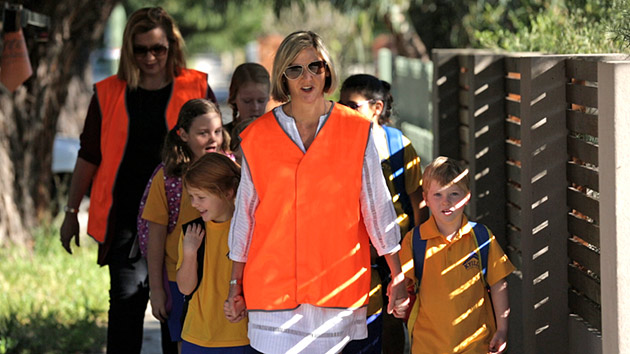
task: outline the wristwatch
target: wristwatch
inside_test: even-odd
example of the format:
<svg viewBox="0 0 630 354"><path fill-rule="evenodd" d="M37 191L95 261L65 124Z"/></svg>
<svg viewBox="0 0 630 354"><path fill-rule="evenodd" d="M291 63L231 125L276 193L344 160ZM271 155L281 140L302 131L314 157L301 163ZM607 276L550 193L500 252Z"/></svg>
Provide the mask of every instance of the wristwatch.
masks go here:
<svg viewBox="0 0 630 354"><path fill-rule="evenodd" d="M234 279L230 280L229 284L232 285L242 285L242 279Z"/></svg>
<svg viewBox="0 0 630 354"><path fill-rule="evenodd" d="M64 212L66 213L77 214L79 210L80 209L76 208L70 207L66 205L64 208Z"/></svg>

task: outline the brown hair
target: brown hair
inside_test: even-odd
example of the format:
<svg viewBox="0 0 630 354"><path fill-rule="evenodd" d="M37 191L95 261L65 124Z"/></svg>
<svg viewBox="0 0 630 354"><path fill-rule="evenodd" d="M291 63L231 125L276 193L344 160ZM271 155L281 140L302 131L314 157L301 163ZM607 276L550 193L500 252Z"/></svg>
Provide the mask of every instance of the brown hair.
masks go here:
<svg viewBox="0 0 630 354"><path fill-rule="evenodd" d="M238 66L233 73L229 89L229 96L227 102L232 109L233 115L233 121L237 122L238 110L236 103L236 97L240 88L245 84L251 82L259 84L266 84L269 89L270 85L270 77L268 72L262 65L255 63L243 63Z"/></svg>
<svg viewBox="0 0 630 354"><path fill-rule="evenodd" d="M233 204L237 189L240 182L241 171L240 166L233 161L228 157L219 153L207 153L191 164L184 176L183 181L186 188L197 188L222 197L223 199L229 191L233 191L232 200L224 199Z"/></svg>
<svg viewBox="0 0 630 354"><path fill-rule="evenodd" d="M465 192L469 192L469 170L466 168L459 162L452 158L443 156L439 156L430 163L425 169L423 175L423 190L427 192L431 183L436 182L441 186L446 186L454 184L462 188Z"/></svg>
<svg viewBox="0 0 630 354"><path fill-rule="evenodd" d="M279 102L285 102L289 101L289 91L287 82L283 74L287 67L292 63L302 50L313 47L326 63L326 70L327 74L324 89L324 93L331 93L336 89L337 83L337 75L334 64L320 36L312 31L298 31L288 35L280 45L275 55L272 72L272 78L271 95L273 99Z"/></svg>
<svg viewBox="0 0 630 354"><path fill-rule="evenodd" d="M169 176L182 176L186 167L193 159L193 154L187 143L182 140L179 134L180 128L189 133L193 122L198 117L210 113L216 113L221 119L221 114L220 110L216 104L207 99L191 99L184 104L180 110L177 123L166 135L162 152L162 159L165 165L164 170L165 174ZM223 129L223 141L221 148L225 153L229 152L230 140L229 134Z"/></svg>
<svg viewBox="0 0 630 354"><path fill-rule="evenodd" d="M133 52L134 40L135 35L147 32L159 27L164 31L169 43L168 54L166 65L166 74L168 79L172 79L179 75L180 69L185 68L186 64L183 52L184 48L184 41L172 17L164 10L160 7L147 7L135 11L130 17L126 25L123 36L123 42L119 67L117 75L119 79L126 81L128 86L132 89L136 89L140 81L141 72L138 66Z"/></svg>

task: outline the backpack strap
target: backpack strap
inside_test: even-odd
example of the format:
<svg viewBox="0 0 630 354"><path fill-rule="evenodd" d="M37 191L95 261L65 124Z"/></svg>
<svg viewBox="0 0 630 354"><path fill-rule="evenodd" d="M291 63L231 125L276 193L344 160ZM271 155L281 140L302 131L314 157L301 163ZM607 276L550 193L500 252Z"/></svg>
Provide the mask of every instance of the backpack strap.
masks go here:
<svg viewBox="0 0 630 354"><path fill-rule="evenodd" d="M413 229L412 239L411 240L412 244L414 267L414 273L417 280L416 293L419 288L423 273L423 269L425 257L427 241L422 239L420 233L420 226L415 226Z"/></svg>
<svg viewBox="0 0 630 354"><path fill-rule="evenodd" d="M397 194L402 205L404 211L410 219L410 225L415 225L414 219L413 209L411 205L411 202L406 192L404 174L405 168L403 135L401 131L395 128L383 125L383 128L385 132L390 156L387 160L389 161L393 177L393 183Z"/></svg>
<svg viewBox="0 0 630 354"><path fill-rule="evenodd" d="M180 321L183 326L188 309L190 301L200 285L203 275L204 262L205 248L206 239L208 235L206 234L202 239L201 243L197 251L197 283L193 291L189 294L184 296L184 301ZM205 221L200 217L187 223L182 226L182 232L185 233L187 228L193 224L197 223L203 225L203 229L205 230Z"/></svg>
<svg viewBox="0 0 630 354"><path fill-rule="evenodd" d="M176 226L179 215L182 193L182 177L168 176L164 173L164 183L167 200L168 208L169 220L167 228L167 232L168 234L172 233Z"/></svg>
<svg viewBox="0 0 630 354"><path fill-rule="evenodd" d="M475 238L476 248L474 252L478 252L481 262L482 280L487 288L488 286L486 279L488 263L488 257L490 241L489 232L485 225L475 222L469 221L469 224L472 228Z"/></svg>
<svg viewBox="0 0 630 354"><path fill-rule="evenodd" d="M143 257L147 257L148 239L148 221L142 217L143 213L153 180L158 171L164 166L163 163L159 163L152 173L148 181L140 201L137 219L136 221L138 246Z"/></svg>

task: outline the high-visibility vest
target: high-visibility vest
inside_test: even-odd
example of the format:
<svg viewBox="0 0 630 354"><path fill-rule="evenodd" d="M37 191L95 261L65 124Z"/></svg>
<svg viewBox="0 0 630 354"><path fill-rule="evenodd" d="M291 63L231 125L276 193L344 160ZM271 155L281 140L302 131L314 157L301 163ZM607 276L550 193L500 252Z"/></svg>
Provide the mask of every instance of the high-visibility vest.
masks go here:
<svg viewBox="0 0 630 354"><path fill-rule="evenodd" d="M116 76L112 76L96 84L96 93L100 108L102 121L101 126L100 147L102 159L94 177L91 190L88 226L87 233L100 243L104 242L107 234L108 221L111 211L116 177L127 145L129 120L125 97L127 83ZM175 126L181 106L190 99L206 97L208 92L207 79L207 74L198 71L187 69L182 69L179 75L174 78L171 96L169 100L165 114L165 120L168 130Z"/></svg>
<svg viewBox="0 0 630 354"><path fill-rule="evenodd" d="M340 105L334 105L331 114L305 153L292 141L277 122L272 111L255 120L242 134L242 147L259 200L255 213L255 224L243 277L245 299L249 310L273 310L292 309L302 304L333 308L356 308L367 304L370 281L370 262L369 239L361 214L360 203L363 164L371 123L357 112Z"/></svg>

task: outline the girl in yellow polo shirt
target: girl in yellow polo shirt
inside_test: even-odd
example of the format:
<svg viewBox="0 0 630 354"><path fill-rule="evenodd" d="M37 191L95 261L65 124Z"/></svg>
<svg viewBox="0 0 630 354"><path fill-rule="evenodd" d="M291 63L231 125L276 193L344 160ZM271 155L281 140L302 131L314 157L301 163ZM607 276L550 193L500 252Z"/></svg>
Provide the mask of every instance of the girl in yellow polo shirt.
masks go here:
<svg viewBox="0 0 630 354"><path fill-rule="evenodd" d="M228 251L228 233L234 208L234 199L240 179L240 167L227 156L216 153L210 153L201 157L191 165L184 177L184 184L189 194L192 206L198 210L205 224L205 229L200 225L188 226L180 241L177 281L180 291L184 294L194 293L190 300L182 331L182 353L257 353L249 345L247 334L247 321L232 323L225 316L223 311L224 301L228 296L231 271L231 262L227 257ZM205 246L203 264L197 264L197 252L205 236ZM197 266L203 266L203 275L198 288ZM239 317L245 317L244 303Z"/></svg>

